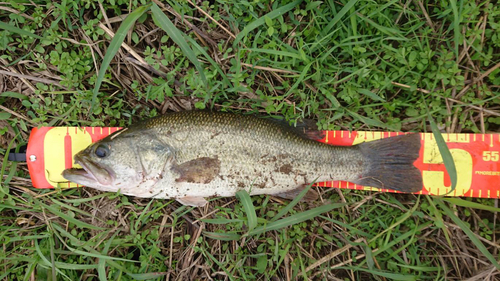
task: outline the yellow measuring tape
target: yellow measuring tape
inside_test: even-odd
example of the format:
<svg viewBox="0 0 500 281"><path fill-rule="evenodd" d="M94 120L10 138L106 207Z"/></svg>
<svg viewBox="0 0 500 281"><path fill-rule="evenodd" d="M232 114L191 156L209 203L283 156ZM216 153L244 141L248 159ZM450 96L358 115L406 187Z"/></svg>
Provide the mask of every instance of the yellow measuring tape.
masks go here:
<svg viewBox="0 0 500 281"><path fill-rule="evenodd" d="M422 145L419 158L415 161L414 165L421 170L423 179L423 188L420 194L477 197L490 198L500 198L500 134L442 134L454 159L457 171L457 185L455 190L449 194L451 190L451 184L436 143L431 133L421 133L421 139ZM34 187L39 188L68 187L77 187L77 184L68 182L60 175L63 170L74 166L73 155L93 143L120 129L116 127L43 127L33 129L31 133L26 154L28 166ZM401 134L392 132L365 132L327 131L323 142L334 145L342 145L346 146ZM316 185L328 187L363 190L379 190L375 188L360 186L346 182L323 182ZM382 191L395 192L391 190Z"/></svg>

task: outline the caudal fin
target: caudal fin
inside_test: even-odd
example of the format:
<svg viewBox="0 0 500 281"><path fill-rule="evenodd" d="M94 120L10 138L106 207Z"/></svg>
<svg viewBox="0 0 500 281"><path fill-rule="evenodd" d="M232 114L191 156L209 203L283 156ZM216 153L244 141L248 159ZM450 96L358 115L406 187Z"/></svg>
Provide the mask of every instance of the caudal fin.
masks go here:
<svg viewBox="0 0 500 281"><path fill-rule="evenodd" d="M358 145L365 159L365 167L360 179L352 182L365 186L396 190L404 192L419 192L422 188L422 173L413 164L418 157L421 145L420 134L409 134L363 143Z"/></svg>

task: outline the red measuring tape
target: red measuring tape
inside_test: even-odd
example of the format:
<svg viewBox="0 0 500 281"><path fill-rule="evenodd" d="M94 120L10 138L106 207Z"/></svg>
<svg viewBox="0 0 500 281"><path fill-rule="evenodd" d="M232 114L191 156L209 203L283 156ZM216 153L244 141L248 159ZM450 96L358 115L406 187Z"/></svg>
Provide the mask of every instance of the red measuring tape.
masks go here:
<svg viewBox="0 0 500 281"><path fill-rule="evenodd" d="M458 196L492 198L500 198L500 134L442 134L454 159L457 171L457 185L455 190L451 192L451 183L432 133L421 133L422 146L419 159L413 164L422 171L423 188L420 194ZM59 187L63 188L80 186L74 183L67 182L61 175L62 171L75 165L73 158L75 154L92 143L98 141L121 128L115 127L41 127L32 130L29 140L26 155L29 170L34 188L50 188ZM347 146L400 134L392 132L365 132L327 131L325 138L321 141L329 144ZM375 188L356 185L348 182L319 182L318 186L364 190L379 190ZM390 190L380 190L389 192L397 192Z"/></svg>

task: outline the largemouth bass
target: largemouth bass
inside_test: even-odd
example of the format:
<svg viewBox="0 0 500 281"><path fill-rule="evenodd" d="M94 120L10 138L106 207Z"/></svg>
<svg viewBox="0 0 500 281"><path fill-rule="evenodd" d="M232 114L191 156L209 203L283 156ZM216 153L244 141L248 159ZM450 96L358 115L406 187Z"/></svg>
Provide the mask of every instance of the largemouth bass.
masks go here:
<svg viewBox="0 0 500 281"><path fill-rule="evenodd" d="M419 157L420 139L418 134L405 135L364 143L350 147L331 146L311 139L302 130L267 119L235 114L199 111L168 114L140 122L127 128L120 130L97 142L75 155L74 159L83 169L72 168L64 171L63 175L67 180L103 191L110 191L138 197L173 198L186 205L203 207L207 202L205 198L215 196L233 196L240 190L246 189L251 195L268 194L291 198L312 182L343 180L362 185L411 192L421 191L422 185L421 172L412 164ZM313 193L308 196L315 198Z"/></svg>

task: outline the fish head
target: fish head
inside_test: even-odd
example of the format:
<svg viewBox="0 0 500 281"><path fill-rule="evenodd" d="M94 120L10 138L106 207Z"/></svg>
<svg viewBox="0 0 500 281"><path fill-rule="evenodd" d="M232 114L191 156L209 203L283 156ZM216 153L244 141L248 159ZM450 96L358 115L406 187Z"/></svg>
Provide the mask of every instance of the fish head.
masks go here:
<svg viewBox="0 0 500 281"><path fill-rule="evenodd" d="M124 194L141 197L150 197L152 192L151 186L159 179L163 177L164 170L168 167L169 160L172 158L172 149L159 140L146 134L125 135L114 138L112 135L91 145L79 152L74 157L75 163L83 168L73 168L64 170L62 175L66 179L72 182L97 189L102 191L115 192L119 191Z"/></svg>

